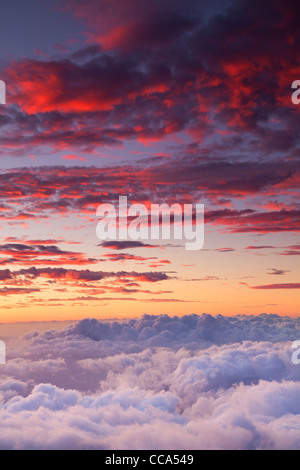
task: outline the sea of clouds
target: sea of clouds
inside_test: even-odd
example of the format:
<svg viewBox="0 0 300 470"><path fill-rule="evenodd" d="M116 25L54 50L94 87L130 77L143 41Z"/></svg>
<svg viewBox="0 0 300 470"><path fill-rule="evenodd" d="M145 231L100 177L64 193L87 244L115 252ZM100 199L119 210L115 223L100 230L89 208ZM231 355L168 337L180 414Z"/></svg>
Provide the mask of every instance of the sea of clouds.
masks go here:
<svg viewBox="0 0 300 470"><path fill-rule="evenodd" d="M10 339L7 343L7 363L0 366L0 449L263 449L300 449L300 366L292 363L292 342L300 337L300 319L270 315L225 317L204 314L179 317L145 315L141 318L118 321L101 321L94 319L85 319L59 330L55 329L44 332L33 331L19 338Z"/></svg>

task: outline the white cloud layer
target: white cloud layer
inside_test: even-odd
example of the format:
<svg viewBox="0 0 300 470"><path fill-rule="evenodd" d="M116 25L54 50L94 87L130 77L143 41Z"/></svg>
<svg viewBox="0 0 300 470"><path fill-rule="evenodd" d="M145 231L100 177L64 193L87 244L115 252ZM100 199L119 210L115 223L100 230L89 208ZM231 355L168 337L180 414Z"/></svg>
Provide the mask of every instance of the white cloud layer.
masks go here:
<svg viewBox="0 0 300 470"><path fill-rule="evenodd" d="M0 449L256 449L300 449L300 366L292 363L292 342L300 337L300 319L263 315L256 317L218 317L190 315L182 318L163 316L145 316L138 320L103 322L87 319L58 331L52 330L44 333L32 332L21 338L9 342L7 346L7 363L0 368Z"/></svg>

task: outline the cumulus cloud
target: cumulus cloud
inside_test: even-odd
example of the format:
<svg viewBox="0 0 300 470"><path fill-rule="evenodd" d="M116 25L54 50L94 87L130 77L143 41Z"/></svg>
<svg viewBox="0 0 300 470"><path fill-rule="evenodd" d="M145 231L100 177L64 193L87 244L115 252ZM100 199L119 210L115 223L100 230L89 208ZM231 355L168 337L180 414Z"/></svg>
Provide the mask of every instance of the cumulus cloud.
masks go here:
<svg viewBox="0 0 300 470"><path fill-rule="evenodd" d="M177 317L146 315L138 319L105 322L94 319L85 319L62 329L55 329L44 332L32 331L21 338L9 340L7 347L7 364L1 369L0 388L0 415L1 425L0 448L55 449L298 449L300 444L299 408L300 369L291 362L292 341L300 335L300 319L271 315L227 317L202 314Z"/></svg>

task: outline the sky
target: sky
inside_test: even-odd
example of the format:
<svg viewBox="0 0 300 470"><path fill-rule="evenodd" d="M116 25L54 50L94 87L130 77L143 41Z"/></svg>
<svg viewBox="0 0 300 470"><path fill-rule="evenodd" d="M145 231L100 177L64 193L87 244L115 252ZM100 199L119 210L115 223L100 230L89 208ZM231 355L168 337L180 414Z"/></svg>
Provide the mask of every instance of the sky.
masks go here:
<svg viewBox="0 0 300 470"><path fill-rule="evenodd" d="M79 320L85 317L127 319L148 315L182 315L207 313L213 315L257 315L263 313L297 317L299 313L299 181L299 106L292 103L291 83L299 78L299 7L297 1L243 1L105 0L69 0L62 2L54 0L14 0L0 3L0 79L6 83L7 103L0 106L1 210L0 243L0 323L61 320ZM116 205L120 195L127 195L129 204L205 204L204 245L201 250L187 251L182 240L104 241L97 237L97 207L103 203Z"/></svg>
<svg viewBox="0 0 300 470"><path fill-rule="evenodd" d="M300 45L299 2L293 0L29 0L0 1L0 80L6 84L6 103L0 105L0 449L192 450L197 449L300 449L300 364L299 266L300 104L292 100L292 83L300 78L299 55ZM106 209L112 217L122 195L127 197L129 216L118 221L121 231L139 224L141 234L152 221L149 210L155 205L178 205L170 220L172 229L168 237L110 236L109 240L100 234ZM188 229L200 234L197 249L187 250L187 237L175 237L173 231L178 230L178 215L183 208L192 208ZM204 205L204 225L197 211ZM168 223L162 218L158 223L164 231Z"/></svg>

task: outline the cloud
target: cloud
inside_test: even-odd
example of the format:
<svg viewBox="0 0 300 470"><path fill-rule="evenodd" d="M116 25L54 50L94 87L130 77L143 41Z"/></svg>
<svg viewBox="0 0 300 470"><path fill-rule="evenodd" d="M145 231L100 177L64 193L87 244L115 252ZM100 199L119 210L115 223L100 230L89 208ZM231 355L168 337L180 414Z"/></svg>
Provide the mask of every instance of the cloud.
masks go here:
<svg viewBox="0 0 300 470"><path fill-rule="evenodd" d="M253 289L294 289L300 289L300 283L281 283L277 284L272 284L253 286L249 286Z"/></svg>
<svg viewBox="0 0 300 470"><path fill-rule="evenodd" d="M299 255L300 253L300 245L293 245L285 248L287 248L287 249L280 253L279 253L280 255L289 256Z"/></svg>
<svg viewBox="0 0 300 470"><path fill-rule="evenodd" d="M72 390L63 390L49 384L38 385L26 399L14 398L4 408L6 419L0 441L1 448L16 448L15 441L19 442L18 448L34 449L38 448L61 449L155 449L255 449L260 447L272 449L296 449L299 444L299 436L293 416L299 409L299 385L289 382L282 384L262 382L255 386L239 386L223 396L217 396L215 400L209 397L199 400L186 410L180 411L179 401L175 394L168 392L155 393L126 389L122 392L104 393L101 398L84 396ZM52 432L59 420L60 424L56 432ZM25 418L27 423L26 432L24 425Z"/></svg>
<svg viewBox="0 0 300 470"><path fill-rule="evenodd" d="M101 246L104 248L119 250L144 247L151 248L151 247L155 248L160 245L153 245L139 241L133 241L127 240L125 241L104 241L99 244L99 246Z"/></svg>
<svg viewBox="0 0 300 470"><path fill-rule="evenodd" d="M296 193L293 192L296 179L299 175L299 162L295 161L288 162L280 159L272 162L228 162L225 158L212 162L203 161L202 155L177 158L176 165L167 158L149 163L141 162L135 166L123 165L103 168L100 173L96 167L66 167L60 166L17 169L4 172L2 176L2 202L5 208L1 216L5 221L44 218L79 214L83 217L87 217L90 223L92 217L96 225L96 208L102 203L117 204L120 194L135 194L127 202L156 203L167 200L169 205L176 202L183 204L206 198L211 202L206 205L205 222L234 233L254 233L291 232L299 231L300 212L296 207ZM288 186L291 190L291 207L265 210L252 204L249 198L272 197L274 193L285 195ZM124 249L150 245L137 242L110 242L101 246L114 249ZM221 192L230 198L232 204L237 203L245 207L238 208L214 208ZM290 248L286 254L297 252L297 248ZM25 177L27 183L25 192L23 181Z"/></svg>
<svg viewBox="0 0 300 470"><path fill-rule="evenodd" d="M19 294L21 295L28 294L35 292L40 292L41 289L37 288L32 288L12 287L2 287L4 288L0 288L0 296L5 296Z"/></svg>
<svg viewBox="0 0 300 470"><path fill-rule="evenodd" d="M96 258L88 258L82 253L63 250L54 245L50 245L46 239L46 243L40 244L36 244L32 241L28 241L25 243L9 243L0 245L0 265L9 265L13 264L26 265L54 265L69 264L73 265L92 264L96 262Z"/></svg>
<svg viewBox="0 0 300 470"><path fill-rule="evenodd" d="M170 264L172 263L168 260L164 259L160 259L156 257L146 257L134 255L127 253L108 253L103 255L101 261L105 261L108 260L114 262L123 263L126 261L132 261L137 263L138 264L144 264L148 261L149 267L155 267L155 268L166 265L166 264Z"/></svg>
<svg viewBox="0 0 300 470"><path fill-rule="evenodd" d="M237 142L241 138L257 149L284 153L288 150L295 150L299 142L297 131L299 120L298 110L292 106L290 88L298 69L297 54L299 44L298 31L293 12L298 10L294 0L287 1L284 6L280 0L273 2L243 1L240 5L233 1L201 2L189 0L185 9L177 2L140 2L131 0L125 7L120 0L92 2L87 6L76 0L57 8L62 8L82 21L86 29L83 35L87 40L71 52L61 50L54 55L37 59L24 57L10 62L4 71L4 78L10 85L9 110L0 121L1 127L5 129L3 144L12 154L46 146L66 151L68 155L75 155L78 149L90 151L102 145L119 145L128 138L148 143L186 132L198 142L209 136L219 137L221 142L230 135ZM252 181L254 185L263 183L263 175ZM206 119L208 110L212 115L211 120Z"/></svg>
<svg viewBox="0 0 300 470"><path fill-rule="evenodd" d="M286 256L290 256L299 255L300 253L300 245L281 246L263 245L251 246L251 245L244 248L247 250L259 250L272 249L277 250L276 253L280 255ZM285 251L280 251L283 250Z"/></svg>
<svg viewBox="0 0 300 470"><path fill-rule="evenodd" d="M204 315L190 315L181 317L155 316L146 315L139 319L101 322L95 319L85 319L64 329L51 330L41 333L33 331L21 338L11 340L7 345L8 359L4 369L5 377L0 378L1 415L6 417L1 422L0 448L7 449L178 449L299 449L300 439L297 423L299 413L300 369L291 362L291 343L300 331L299 319L272 315L228 317Z"/></svg>
<svg viewBox="0 0 300 470"><path fill-rule="evenodd" d="M247 250L257 250L272 249L276 247L269 245L258 245L254 246L250 245L245 248Z"/></svg>
<svg viewBox="0 0 300 470"><path fill-rule="evenodd" d="M239 234L298 233L300 226L298 195L300 178L299 141L300 109L292 105L290 85L299 71L299 28L295 13L299 8L296 0L249 0L175 1L117 0L69 0L56 5L84 24L81 36L85 41L69 49L58 45L55 54L12 59L1 72L9 85L8 105L0 111L1 157L24 157L32 154L65 159L66 166L38 166L3 170L0 176L1 221L11 224L38 222L78 216L87 224L96 223L96 207L103 202L115 204L120 194L128 194L132 202L206 203L205 220L210 229ZM0 388L0 448L141 449L300 449L299 368L291 362L291 344L300 334L299 319L272 315L226 317L203 314L178 317L145 315L141 318L105 321L87 319L42 333L34 331L7 343L7 363L1 367ZM140 289L143 282L151 286L171 278L165 271L107 271L73 268L102 261L76 252L57 247L59 240L20 240L7 238L0 243L1 268L0 273L0 296L30 295L53 287L78 306L85 302L114 300L120 304L119 316L126 316L120 300L139 301L129 293L152 294L142 302L160 302L161 313L166 302L184 302L179 298L161 298L170 291ZM99 167L86 166L86 158L97 156L104 147L118 147L118 152L160 141L165 147L143 155L142 160ZM170 263L165 259L131 255L127 250L153 247L143 242L116 241L99 244L116 252L102 255L111 261L151 262L151 270ZM300 255L299 244L279 247L266 244L248 246L246 250L275 250L282 256ZM299 289L299 282L247 286L253 289ZM30 296L24 305L30 301L40 308L63 299L51 298L48 304ZM215 250L226 255L234 250L229 245ZM273 268L270 274L283 275L287 271ZM204 276L194 279L215 281L217 276ZM79 158L81 166L68 166Z"/></svg>
<svg viewBox="0 0 300 470"><path fill-rule="evenodd" d="M174 291L160 289L152 290L152 286L163 281L167 281L171 279L170 275L161 271L106 271L83 269L75 269L56 267L33 267L16 270L5 269L0 271L0 282L3 286L0 290L0 296L7 296L17 294L29 294L37 292L41 292L49 296L47 305L54 306L60 306L68 302L73 302L73 306L84 306L85 302L95 301L99 304L105 301L124 301L151 302L152 298L129 297L129 294L149 294L160 297L160 302L184 302L180 299L162 298L162 294L169 294ZM42 306L44 301L40 298L31 296L30 301L31 305ZM18 302L17 306L23 308L27 306L27 300ZM167 265L167 260L161 260L155 267ZM140 287L144 283L151 284L151 290ZM152 302L157 302L158 298L154 298ZM118 297L121 293L125 297Z"/></svg>
<svg viewBox="0 0 300 470"><path fill-rule="evenodd" d="M277 275L284 275L289 272L290 272L289 270L279 269L273 268L269 268L272 270L266 274Z"/></svg>
<svg viewBox="0 0 300 470"><path fill-rule="evenodd" d="M115 272L111 271L92 271L88 269L80 270L74 269L58 268L41 268L32 267L13 271L8 269L0 270L0 281L6 282L10 284L23 282L28 284L37 279L44 280L49 280L63 283L61 284L84 282L83 287L95 289L95 283L106 280L114 281L116 280L120 283L130 284L134 281L155 283L160 281L169 280L170 276L164 272L157 271L153 272L119 271Z"/></svg>

